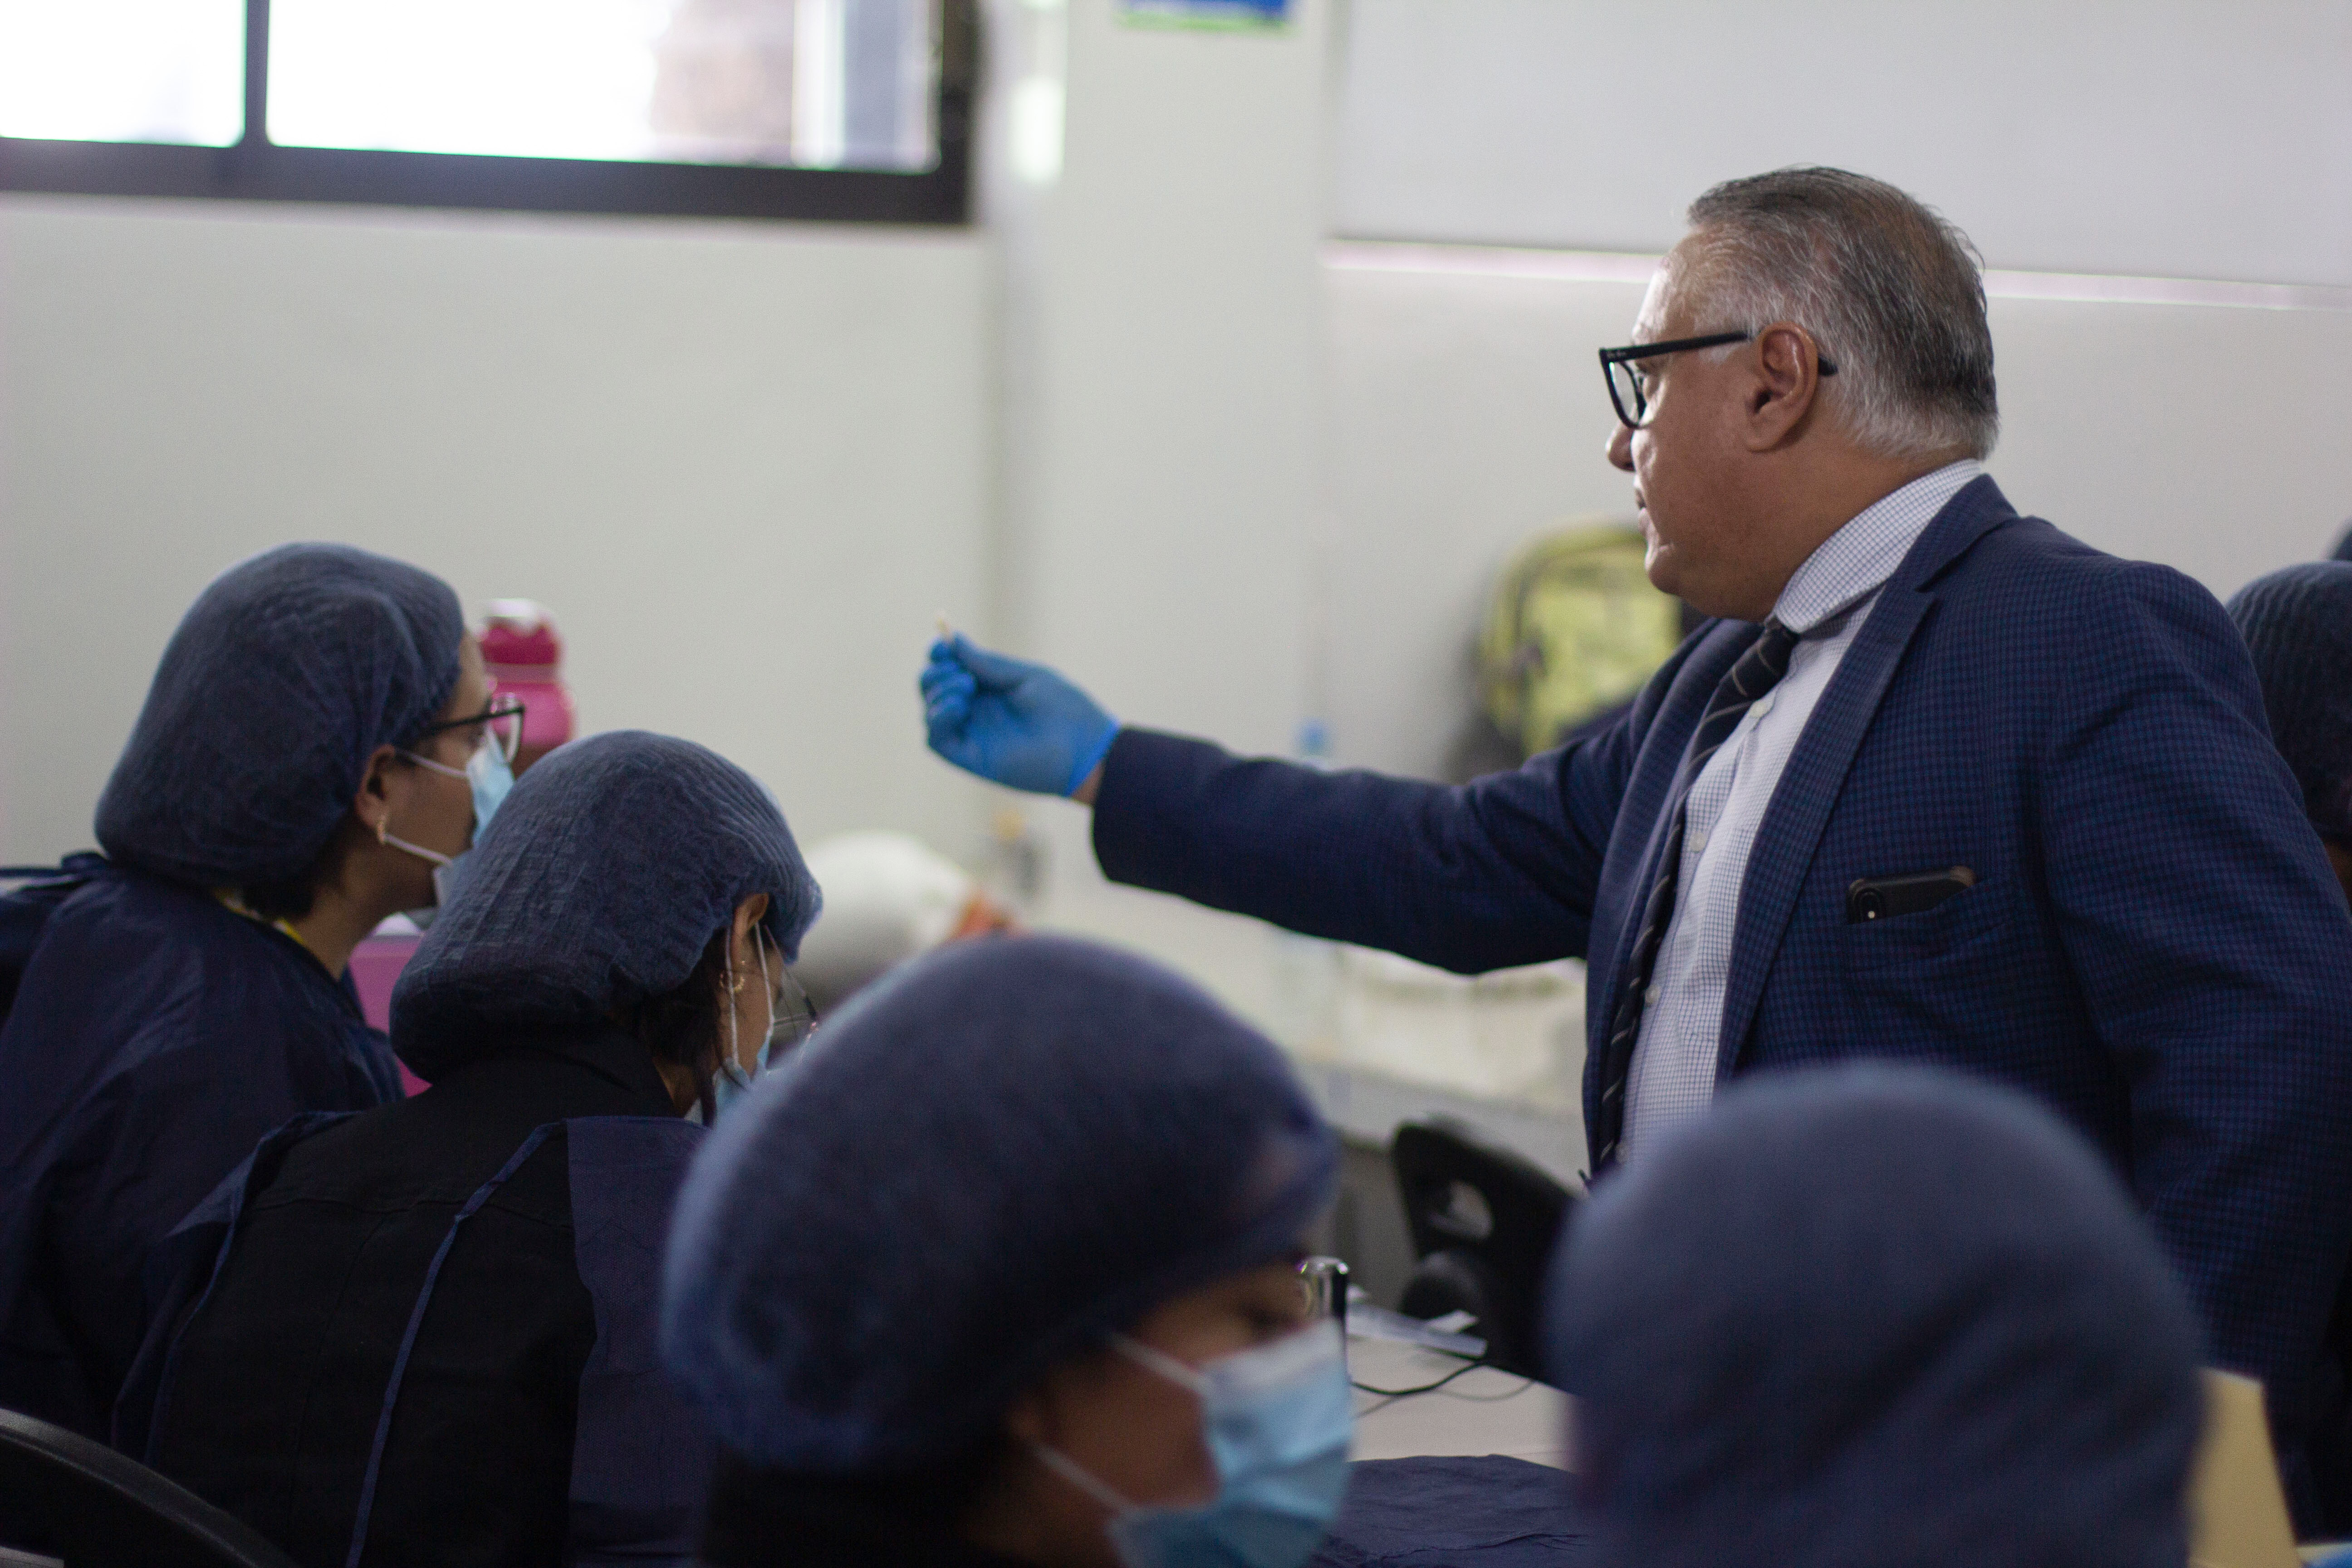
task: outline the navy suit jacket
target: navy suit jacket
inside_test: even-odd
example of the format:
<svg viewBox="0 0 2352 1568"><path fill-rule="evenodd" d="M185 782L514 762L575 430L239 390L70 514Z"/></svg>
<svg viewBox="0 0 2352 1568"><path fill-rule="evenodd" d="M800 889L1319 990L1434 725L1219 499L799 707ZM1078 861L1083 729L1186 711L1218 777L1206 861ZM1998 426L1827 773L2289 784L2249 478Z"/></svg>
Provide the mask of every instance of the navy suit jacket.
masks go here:
<svg viewBox="0 0 2352 1568"><path fill-rule="evenodd" d="M2053 1106L2105 1150L2137 1192L2202 1310L2217 1361L2263 1379L2282 1436L2291 1443L2341 1407L2343 1380L2321 1344L2352 1237L2352 918L2270 735L2249 655L2215 599L2175 571L2106 556L2011 508L1990 479L1975 479L1937 516L1890 581L1817 706L1770 801L1742 884L1719 1047L1722 1074L1867 1057L1939 1064L2018 1086ZM1670 784L1709 696L1759 628L1718 620L1694 633L1617 724L1507 772L1460 787L1234 757L1201 742L1129 730L1112 747L1096 805L1094 847L1109 877L1466 973L1571 956L1588 959L1587 1127L1599 1126L1597 1070L1664 830ZM1852 881L1956 867L1973 868L1976 885L1926 913L1847 923Z"/></svg>

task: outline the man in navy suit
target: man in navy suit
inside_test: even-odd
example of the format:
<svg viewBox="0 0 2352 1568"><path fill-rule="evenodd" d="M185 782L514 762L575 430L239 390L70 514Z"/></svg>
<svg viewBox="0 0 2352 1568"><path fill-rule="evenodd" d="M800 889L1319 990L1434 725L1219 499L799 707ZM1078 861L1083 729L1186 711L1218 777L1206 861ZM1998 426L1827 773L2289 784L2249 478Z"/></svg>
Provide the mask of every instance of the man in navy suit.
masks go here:
<svg viewBox="0 0 2352 1568"><path fill-rule="evenodd" d="M2268 731L2248 652L2213 597L2170 569L2110 558L2012 509L1980 467L1998 429L1991 342L1974 252L1955 228L1891 185L1833 170L1788 169L1707 192L1649 289L1629 347L1602 355L1619 415L1608 458L1633 476L1655 584L1709 615L1618 724L1462 788L1234 757L1209 743L1118 725L1061 676L951 640L936 645L923 679L932 748L988 778L1092 803L1096 855L1110 878L1468 973L1573 955L1589 960L1586 1121L1595 1172L1629 1158L1734 1073L1867 1056L1944 1064L2036 1092L2095 1142L2132 1185L2202 1310L2216 1362L2263 1379L2305 1520L2346 1479L2311 1476L2300 1442L2346 1402L2322 1336L2352 1242L2352 919Z"/></svg>

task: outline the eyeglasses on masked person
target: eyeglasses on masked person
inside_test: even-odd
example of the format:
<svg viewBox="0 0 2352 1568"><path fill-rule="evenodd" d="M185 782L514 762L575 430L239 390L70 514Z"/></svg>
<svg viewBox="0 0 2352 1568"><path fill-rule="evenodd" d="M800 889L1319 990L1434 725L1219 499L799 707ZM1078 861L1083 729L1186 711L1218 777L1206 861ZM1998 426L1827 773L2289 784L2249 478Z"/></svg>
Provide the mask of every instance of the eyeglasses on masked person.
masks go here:
<svg viewBox="0 0 2352 1568"><path fill-rule="evenodd" d="M485 830L513 784L512 762L520 743L525 709L520 700L509 696L492 696L481 712L425 725L399 754L407 762L440 775L467 783L472 797L473 819L469 845ZM448 876L468 849L448 854L392 834L388 818L378 824L378 840L432 863L436 904L409 913L419 925L428 927L448 898ZM468 745L464 764L456 766L425 753L436 736L452 733Z"/></svg>

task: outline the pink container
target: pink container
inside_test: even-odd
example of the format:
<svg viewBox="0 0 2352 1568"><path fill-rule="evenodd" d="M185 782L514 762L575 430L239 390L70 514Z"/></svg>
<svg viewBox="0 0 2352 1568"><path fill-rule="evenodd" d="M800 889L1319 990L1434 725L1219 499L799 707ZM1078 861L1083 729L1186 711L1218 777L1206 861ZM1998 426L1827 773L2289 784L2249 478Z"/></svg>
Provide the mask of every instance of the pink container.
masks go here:
<svg viewBox="0 0 2352 1568"><path fill-rule="evenodd" d="M562 641L542 606L528 599L492 600L480 641L493 694L517 696L525 705L523 730L512 771L520 774L549 751L572 738L575 727L574 702L561 675Z"/></svg>
<svg viewBox="0 0 2352 1568"><path fill-rule="evenodd" d="M420 938L412 929L404 932L388 932L381 928L359 942L350 960L350 970L367 1023L379 1029L388 1030L391 996L396 979L416 950ZM403 1065L400 1070L406 1093L413 1094L426 1086ZM405 924L404 920L397 920L387 924Z"/></svg>

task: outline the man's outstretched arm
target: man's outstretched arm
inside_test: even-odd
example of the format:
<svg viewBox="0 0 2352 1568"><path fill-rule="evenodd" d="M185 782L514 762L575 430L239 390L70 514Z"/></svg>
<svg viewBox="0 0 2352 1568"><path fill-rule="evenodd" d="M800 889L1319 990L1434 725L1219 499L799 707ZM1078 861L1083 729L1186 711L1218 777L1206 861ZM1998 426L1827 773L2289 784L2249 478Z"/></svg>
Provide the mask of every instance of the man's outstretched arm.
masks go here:
<svg viewBox="0 0 2352 1568"><path fill-rule="evenodd" d="M922 680L930 746L946 759L998 783L1093 804L1095 852L1107 876L1314 934L1378 947L1454 970L1474 972L1584 953L1601 865L1639 735L1675 666L1663 672L1626 721L1509 772L1461 787L1234 756L1208 742L1121 726L1055 671L978 649L959 637L934 644Z"/></svg>

